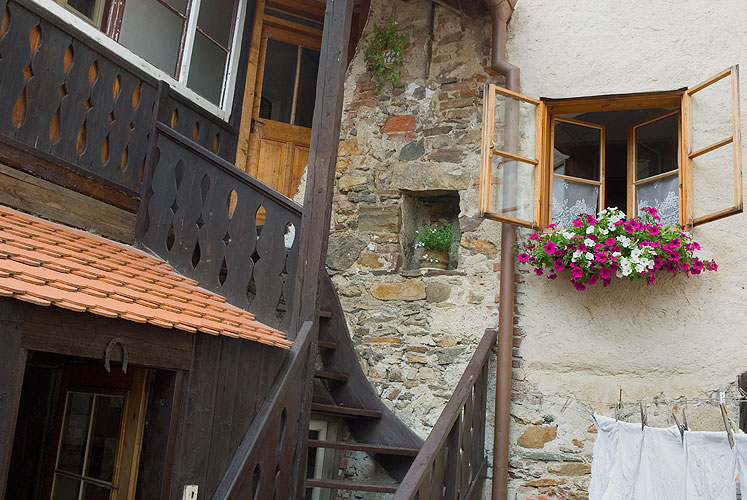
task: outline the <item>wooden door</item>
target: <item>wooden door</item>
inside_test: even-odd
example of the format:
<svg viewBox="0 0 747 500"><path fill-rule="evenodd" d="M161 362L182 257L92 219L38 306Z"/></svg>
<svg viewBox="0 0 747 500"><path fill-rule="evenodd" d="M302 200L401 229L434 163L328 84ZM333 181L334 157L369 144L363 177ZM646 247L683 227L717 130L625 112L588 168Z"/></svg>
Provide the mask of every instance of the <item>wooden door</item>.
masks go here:
<svg viewBox="0 0 747 500"><path fill-rule="evenodd" d="M127 375L120 372L105 373L103 366L71 365L64 369L60 388L54 436L55 450L45 480L49 492L45 497L54 500L134 500L145 413L147 370L132 367Z"/></svg>
<svg viewBox="0 0 747 500"><path fill-rule="evenodd" d="M296 22L294 16L277 17L275 11L265 11L262 20L261 35L252 110L252 118L246 169L248 173L285 195L292 198L296 192L308 160L312 121L322 32L321 27L310 21Z"/></svg>

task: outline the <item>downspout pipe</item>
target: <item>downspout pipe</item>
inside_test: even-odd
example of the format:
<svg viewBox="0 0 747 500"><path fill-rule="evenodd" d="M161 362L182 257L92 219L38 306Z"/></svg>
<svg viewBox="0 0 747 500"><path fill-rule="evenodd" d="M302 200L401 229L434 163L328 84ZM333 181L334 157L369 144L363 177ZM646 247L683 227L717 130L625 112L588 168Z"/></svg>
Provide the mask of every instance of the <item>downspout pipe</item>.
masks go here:
<svg viewBox="0 0 747 500"><path fill-rule="evenodd" d="M515 263L513 248L516 241L516 228L511 224L503 223L501 234L501 261L499 299L499 324L498 329L493 462L492 489L492 500L507 500L508 490L508 466L510 415L512 380L512 358L515 291ZM484 0L492 19L492 53L491 68L504 76L507 89L518 92L520 88L520 69L506 61L506 48L507 24L518 0ZM518 102L515 106L507 102L505 109L505 147L508 152L518 152L519 126ZM506 206L511 206L511 200L515 199L516 182L511 180L508 171L504 176L503 189Z"/></svg>

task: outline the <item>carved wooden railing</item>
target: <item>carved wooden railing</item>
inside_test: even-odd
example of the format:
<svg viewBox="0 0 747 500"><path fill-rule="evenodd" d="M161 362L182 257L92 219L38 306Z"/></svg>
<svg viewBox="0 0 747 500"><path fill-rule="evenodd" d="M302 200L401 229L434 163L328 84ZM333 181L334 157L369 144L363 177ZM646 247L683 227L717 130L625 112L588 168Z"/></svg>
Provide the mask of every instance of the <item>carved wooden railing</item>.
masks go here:
<svg viewBox="0 0 747 500"><path fill-rule="evenodd" d="M149 163L138 219L137 239L183 274L199 281L200 285L225 297L230 303L254 313L260 322L286 331L290 319L286 313L292 296L298 257L299 238L295 237L301 221L301 207L245 173L188 138L159 122L154 130L152 159ZM264 213L264 226L256 223L258 213Z"/></svg>
<svg viewBox="0 0 747 500"><path fill-rule="evenodd" d="M30 150L37 156L113 187L134 197L138 195L149 147L149 138L155 117L159 83L157 79L29 0L0 0L0 140L8 146ZM225 159L232 161L235 153L235 130L229 125L166 87L167 95L162 113L170 116L165 122ZM13 162L4 151L2 160Z"/></svg>
<svg viewBox="0 0 747 500"><path fill-rule="evenodd" d="M479 497L487 468L487 460L484 449L489 355L497 337L496 330L487 330L479 344L447 404L394 496L394 500L468 500Z"/></svg>
<svg viewBox="0 0 747 500"><path fill-rule="evenodd" d="M312 322L305 322L300 331L286 361L279 371L280 375L273 385L270 392L243 439L211 500L256 499L293 499L292 487L296 483L294 461L297 441L300 437L299 421L304 385L299 383L313 365L312 337Z"/></svg>

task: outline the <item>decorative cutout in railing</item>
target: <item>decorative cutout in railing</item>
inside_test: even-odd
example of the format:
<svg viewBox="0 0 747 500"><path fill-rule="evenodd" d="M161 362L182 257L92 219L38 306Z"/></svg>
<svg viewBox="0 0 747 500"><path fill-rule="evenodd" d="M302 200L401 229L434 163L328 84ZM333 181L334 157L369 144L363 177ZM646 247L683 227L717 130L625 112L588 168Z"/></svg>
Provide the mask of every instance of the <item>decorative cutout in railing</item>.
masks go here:
<svg viewBox="0 0 747 500"><path fill-rule="evenodd" d="M163 122L184 136L193 140L198 144L230 162L234 162L237 136L235 130L227 123L201 109L184 97L171 90L164 110L159 111L159 121Z"/></svg>
<svg viewBox="0 0 747 500"><path fill-rule="evenodd" d="M0 134L130 190L136 192L143 173L157 92L157 83L123 67L120 62L97 51L96 46L81 39L71 28L52 20L50 15L32 4L33 10L15 1L2 2L0 33Z"/></svg>
<svg viewBox="0 0 747 500"><path fill-rule="evenodd" d="M497 337L496 330L487 330L479 344L447 404L394 496L394 500L432 499L469 500L478 498L487 468L487 461L484 448L489 356Z"/></svg>
<svg viewBox="0 0 747 500"><path fill-rule="evenodd" d="M158 123L155 130L155 147L149 168L153 170L147 183L138 215L140 219L138 239L183 274L197 280L204 287L226 297L229 302L250 311L263 323L287 331L290 318L285 313L292 298L297 263L299 242L295 235L296 228L300 228L301 208L296 204L165 125ZM256 226L256 215L261 208L266 215L264 226Z"/></svg>

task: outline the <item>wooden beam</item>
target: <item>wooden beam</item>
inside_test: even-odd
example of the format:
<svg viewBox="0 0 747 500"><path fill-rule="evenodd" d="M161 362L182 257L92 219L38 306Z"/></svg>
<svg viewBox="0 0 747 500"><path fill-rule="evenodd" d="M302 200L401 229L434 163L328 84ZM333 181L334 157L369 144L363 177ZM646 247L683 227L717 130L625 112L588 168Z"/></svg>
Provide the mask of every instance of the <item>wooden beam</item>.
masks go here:
<svg viewBox="0 0 747 500"><path fill-rule="evenodd" d="M21 340L23 321L23 304L15 299L3 298L0 301L0 333L3 347L0 353L0 498L4 498L7 486L7 476L10 464L17 416L27 355L27 350L21 346Z"/></svg>
<svg viewBox="0 0 747 500"><path fill-rule="evenodd" d="M298 264L291 313L291 325L288 336L294 337L305 321L313 321L311 352L315 352L318 334L320 301L319 292L320 277L325 269L337 156L343 103L347 53L353 9L353 0L327 0L314 112L308 166L308 176L303 206L303 214L300 231L300 243ZM297 474L294 490L296 499L303 496L306 465L306 450L313 385L313 367L306 367L303 381L304 387L294 468Z"/></svg>

